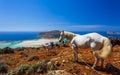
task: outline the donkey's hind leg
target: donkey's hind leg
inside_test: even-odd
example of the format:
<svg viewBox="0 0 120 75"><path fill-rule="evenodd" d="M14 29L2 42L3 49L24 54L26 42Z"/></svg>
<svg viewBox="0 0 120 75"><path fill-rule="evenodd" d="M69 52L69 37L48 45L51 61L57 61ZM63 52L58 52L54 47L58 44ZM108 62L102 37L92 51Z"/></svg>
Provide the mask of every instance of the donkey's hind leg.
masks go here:
<svg viewBox="0 0 120 75"><path fill-rule="evenodd" d="M104 60L105 59L101 58L101 69L103 69Z"/></svg>
<svg viewBox="0 0 120 75"><path fill-rule="evenodd" d="M95 61L92 67L94 69L98 63L99 59L96 57L95 56Z"/></svg>
<svg viewBox="0 0 120 75"><path fill-rule="evenodd" d="M95 56L95 61L92 67L94 69L98 63L99 62L99 58L96 56L95 52L93 52L94 58Z"/></svg>

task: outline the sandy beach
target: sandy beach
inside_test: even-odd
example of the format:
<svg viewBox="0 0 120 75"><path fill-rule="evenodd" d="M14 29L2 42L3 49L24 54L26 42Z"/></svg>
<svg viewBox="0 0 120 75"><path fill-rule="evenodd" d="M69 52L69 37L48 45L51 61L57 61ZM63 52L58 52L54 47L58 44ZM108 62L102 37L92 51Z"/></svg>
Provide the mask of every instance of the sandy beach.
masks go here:
<svg viewBox="0 0 120 75"><path fill-rule="evenodd" d="M37 40L30 40L24 41L15 45L17 47L40 47L41 45L45 45L46 43L53 42L57 42L59 40L57 39L39 39Z"/></svg>

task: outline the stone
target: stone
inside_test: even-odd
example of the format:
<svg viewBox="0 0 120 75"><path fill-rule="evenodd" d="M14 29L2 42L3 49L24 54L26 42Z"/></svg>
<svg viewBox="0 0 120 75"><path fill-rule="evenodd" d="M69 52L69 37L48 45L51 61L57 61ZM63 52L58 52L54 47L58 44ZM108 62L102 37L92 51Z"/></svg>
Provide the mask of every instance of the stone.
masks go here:
<svg viewBox="0 0 120 75"><path fill-rule="evenodd" d="M32 56L28 58L28 61L39 60L39 56Z"/></svg>

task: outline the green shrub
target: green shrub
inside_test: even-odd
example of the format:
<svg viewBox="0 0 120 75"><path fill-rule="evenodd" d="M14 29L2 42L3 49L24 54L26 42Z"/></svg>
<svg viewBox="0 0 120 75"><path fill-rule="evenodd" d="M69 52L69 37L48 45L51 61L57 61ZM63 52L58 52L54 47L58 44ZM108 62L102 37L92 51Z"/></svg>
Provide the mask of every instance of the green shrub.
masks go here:
<svg viewBox="0 0 120 75"><path fill-rule="evenodd" d="M6 63L0 62L0 73L7 73L8 71L8 67Z"/></svg>
<svg viewBox="0 0 120 75"><path fill-rule="evenodd" d="M33 75L34 71L34 70L30 65L26 64L24 65L23 65L17 68L17 75L24 75L22 74L29 75Z"/></svg>
<svg viewBox="0 0 120 75"><path fill-rule="evenodd" d="M9 72L5 75L17 75L15 70L12 70L8 71Z"/></svg>
<svg viewBox="0 0 120 75"><path fill-rule="evenodd" d="M34 65L33 66L34 71L38 73L45 73L47 70L47 64L49 61L50 60L45 60L43 61L38 63Z"/></svg>
<svg viewBox="0 0 120 75"><path fill-rule="evenodd" d="M51 64L47 66L47 69L50 70L57 70L58 68L52 61Z"/></svg>

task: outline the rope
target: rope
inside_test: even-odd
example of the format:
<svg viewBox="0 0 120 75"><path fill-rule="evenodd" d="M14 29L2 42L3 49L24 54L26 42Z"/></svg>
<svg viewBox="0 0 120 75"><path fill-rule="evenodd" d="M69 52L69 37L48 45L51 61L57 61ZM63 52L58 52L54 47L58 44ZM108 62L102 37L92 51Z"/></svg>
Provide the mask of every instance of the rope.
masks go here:
<svg viewBox="0 0 120 75"><path fill-rule="evenodd" d="M100 75L101 75L103 74L99 72L93 68L90 68L92 67L88 64L80 57L82 62L83 62L89 67L91 67L89 68L96 72Z"/></svg>

